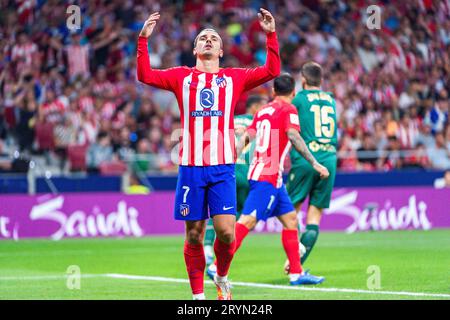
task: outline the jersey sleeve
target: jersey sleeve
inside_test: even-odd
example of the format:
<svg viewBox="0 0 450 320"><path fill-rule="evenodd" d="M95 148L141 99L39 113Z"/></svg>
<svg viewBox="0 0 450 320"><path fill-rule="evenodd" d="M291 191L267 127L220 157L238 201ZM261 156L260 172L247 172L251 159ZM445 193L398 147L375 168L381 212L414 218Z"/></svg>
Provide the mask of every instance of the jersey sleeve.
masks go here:
<svg viewBox="0 0 450 320"><path fill-rule="evenodd" d="M154 87L171 91L176 91L178 87L178 82L182 68L178 67L161 70L152 69L150 63L150 58L149 58L147 38L139 36L138 40L137 51L137 78L139 81Z"/></svg>
<svg viewBox="0 0 450 320"><path fill-rule="evenodd" d="M299 115L298 114L297 109L293 106L292 106L286 110L284 114L284 124L285 132L292 128L298 131L300 131Z"/></svg>
<svg viewBox="0 0 450 320"><path fill-rule="evenodd" d="M243 72L243 90L246 91L250 90L262 84L275 78L280 74L281 66L281 62L279 52L279 46L277 38L276 32L272 32L267 35L266 45L267 47L267 56L265 65L255 68L241 69Z"/></svg>
<svg viewBox="0 0 450 320"><path fill-rule="evenodd" d="M252 123L247 127L247 133L250 137L251 139L255 138L256 134L256 125L258 117L256 115L253 119Z"/></svg>

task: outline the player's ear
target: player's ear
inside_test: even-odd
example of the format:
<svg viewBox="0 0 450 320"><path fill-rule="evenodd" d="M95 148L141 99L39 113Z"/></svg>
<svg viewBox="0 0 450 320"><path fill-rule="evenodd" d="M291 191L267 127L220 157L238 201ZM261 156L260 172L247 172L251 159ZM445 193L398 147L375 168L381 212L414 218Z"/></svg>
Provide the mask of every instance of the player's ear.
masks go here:
<svg viewBox="0 0 450 320"><path fill-rule="evenodd" d="M195 48L193 50L193 55L196 56L197 54L197 52Z"/></svg>
<svg viewBox="0 0 450 320"><path fill-rule="evenodd" d="M223 49L220 49L219 53L219 57L222 58L223 56Z"/></svg>

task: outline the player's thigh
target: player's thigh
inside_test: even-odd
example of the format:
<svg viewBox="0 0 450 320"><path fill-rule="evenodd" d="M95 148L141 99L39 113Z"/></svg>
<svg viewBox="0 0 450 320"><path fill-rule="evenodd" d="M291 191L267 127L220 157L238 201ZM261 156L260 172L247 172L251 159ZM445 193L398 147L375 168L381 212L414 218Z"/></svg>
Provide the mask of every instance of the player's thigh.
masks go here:
<svg viewBox="0 0 450 320"><path fill-rule="evenodd" d="M185 166L180 166L179 171L176 190L174 213L175 219L180 220L189 220L193 221L204 220L208 218L208 215L206 199L206 182L202 180L201 167Z"/></svg>
<svg viewBox="0 0 450 320"><path fill-rule="evenodd" d="M272 216L276 217L282 222L284 227L288 229L297 229L297 225L298 225L296 213L295 209L291 201L286 189L285 184L278 191L277 202L275 207L272 213Z"/></svg>
<svg viewBox="0 0 450 320"><path fill-rule="evenodd" d="M276 206L277 202L277 196L278 192L276 188L271 184L267 182L250 181L250 190L247 198L245 202L241 217L245 215L249 215L253 217L258 221L261 220L265 221L271 216L273 211Z"/></svg>
<svg viewBox="0 0 450 320"><path fill-rule="evenodd" d="M232 215L235 217L237 211L236 192L236 181L234 165L221 165L219 166L215 166L208 168L208 177L207 200L211 216L220 215Z"/></svg>
<svg viewBox="0 0 450 320"><path fill-rule="evenodd" d="M249 166L240 165L236 165L236 186L237 208L237 215L238 215L242 212L245 202L246 199L248 195L250 187L247 179L248 167Z"/></svg>
<svg viewBox="0 0 450 320"><path fill-rule="evenodd" d="M303 202L308 196L313 186L316 177L316 173L312 167L309 163L305 161L305 162L295 166L296 167L292 167L288 175L286 186L287 191L290 198L293 204L297 204Z"/></svg>
<svg viewBox="0 0 450 320"><path fill-rule="evenodd" d="M336 164L335 157L331 157L328 159L323 161L322 164L329 170L330 176L326 179L315 178L316 180L310 194L310 199L309 203L320 209L329 208L332 192L334 185L336 173Z"/></svg>

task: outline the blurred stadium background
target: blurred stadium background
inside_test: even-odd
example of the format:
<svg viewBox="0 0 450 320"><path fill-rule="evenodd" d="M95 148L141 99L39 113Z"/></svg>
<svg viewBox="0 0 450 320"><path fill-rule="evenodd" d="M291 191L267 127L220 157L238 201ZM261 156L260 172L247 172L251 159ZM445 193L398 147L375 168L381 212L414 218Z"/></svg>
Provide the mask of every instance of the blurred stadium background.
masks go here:
<svg viewBox="0 0 450 320"><path fill-rule="evenodd" d="M177 140L172 135L180 126L178 106L173 94L142 85L136 81L136 39L144 21L151 12L160 11L161 16L149 46L153 67L164 68L179 65L193 66L192 45L194 37L201 28L211 25L218 29L224 41L223 67L253 67L265 62L265 37L256 20L257 9L264 6L275 15L282 60L282 70L294 74L300 90L300 66L309 59L322 63L325 75L324 90L334 92L337 104L339 128L338 173L332 206L323 220L323 229L335 232L323 235L309 263L330 278L334 273L325 266L337 253L356 263L347 250L354 247L353 240L368 248L373 262L382 254L386 261L401 256L390 275L395 283L391 289L440 293L448 293L450 208L450 127L448 116L450 105L450 0L378 1L261 0L183 1L82 1L0 0L0 239L14 239L0 242L0 283L10 276L12 280L0 290L0 298L26 297L34 287L21 283L19 277L51 275L80 260L90 267L104 264L103 270L87 267L92 272L125 272L113 256L135 253L142 258L150 247L161 246L175 269L167 274L163 262L155 264L151 274L183 277L182 253L175 255L168 242L178 249L184 224L172 220L177 167L170 158L177 153ZM436 270L435 287L407 286L412 283L408 275L396 278L406 267L404 258L423 263L410 276ZM153 297L167 298L172 296L133 296L134 289L109 295L72 296L65 291L48 291L46 298ZM367 29L367 7L373 3L381 7L381 29ZM27 238L61 239L102 236L147 238L120 240L63 240L58 246L47 240L23 240ZM78 5L81 11L80 28L72 32L67 26L69 5ZM269 96L270 82L241 97L236 113L245 113L245 100L252 94ZM249 279L280 284L282 256L277 253L272 279ZM342 278L330 286L361 288L366 283ZM275 220L257 227L258 232L280 231ZM258 241L268 246L272 235L264 233L252 240L256 251ZM149 270L142 266L126 272L149 275ZM356 268L364 275L370 259L364 260ZM11 257L26 256L34 251L32 262ZM423 262L414 255L405 257L416 250L422 250ZM86 251L97 254L99 261L82 255ZM102 256L102 243L108 248L110 256ZM329 295L321 298L350 298L354 296ZM53 249L70 252L63 259ZM276 295L249 296L253 298L287 297ZM410 230L379 233L375 230ZM53 263L39 261L40 254ZM353 269L341 261L343 270ZM173 238L158 238L162 235L177 235ZM114 255L114 244L122 248ZM359 236L356 231L373 231ZM255 263L248 250L248 261ZM155 263L143 258L140 263ZM181 294L175 298L189 298Z"/></svg>

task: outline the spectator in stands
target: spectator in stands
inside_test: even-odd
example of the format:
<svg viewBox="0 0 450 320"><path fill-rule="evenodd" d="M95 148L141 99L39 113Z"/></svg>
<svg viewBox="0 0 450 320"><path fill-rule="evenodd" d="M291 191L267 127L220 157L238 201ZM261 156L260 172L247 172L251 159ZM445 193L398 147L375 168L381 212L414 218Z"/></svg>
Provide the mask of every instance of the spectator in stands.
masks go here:
<svg viewBox="0 0 450 320"><path fill-rule="evenodd" d="M154 159L151 153L151 146L149 141L146 137L138 141L136 153L132 161L132 171L142 173L144 174L148 172L150 168L154 168Z"/></svg>
<svg viewBox="0 0 450 320"><path fill-rule="evenodd" d="M420 143L418 143L413 150L409 151L407 151L408 153L404 157L404 162L403 167L406 168L416 168L427 169L431 167L431 162L428 156L427 150L424 144Z"/></svg>
<svg viewBox="0 0 450 320"><path fill-rule="evenodd" d="M77 77L81 77L82 79L86 79L90 76L89 53L90 48L89 43L83 44L81 43L82 35L79 31L72 34L72 39L71 43L65 46L65 52L67 57L68 69L68 76L72 83Z"/></svg>
<svg viewBox="0 0 450 320"><path fill-rule="evenodd" d="M446 90L442 90L439 94L435 103L435 104L427 114L425 120L426 124L430 126L433 134L435 134L443 131L445 125L448 121L449 103L449 98Z"/></svg>
<svg viewBox="0 0 450 320"><path fill-rule="evenodd" d="M417 144L417 140L419 135L419 130L416 123L413 122L410 117L409 112L404 112L401 118L398 128L397 133L397 137L401 143L402 149L411 150Z"/></svg>
<svg viewBox="0 0 450 320"><path fill-rule="evenodd" d="M62 122L57 124L54 129L55 145L55 151L60 158L60 168L63 170L67 159L67 149L69 145L76 144L77 140L77 128L74 126L72 118L67 115L63 117Z"/></svg>
<svg viewBox="0 0 450 320"><path fill-rule="evenodd" d="M372 137L370 133L365 133L361 147L357 149L358 163L358 169L365 171L371 171L375 170L378 158L377 151Z"/></svg>
<svg viewBox="0 0 450 320"><path fill-rule="evenodd" d="M338 158L339 160L338 165L341 170L348 171L354 171L358 168L358 163L357 154L355 150L352 146L352 140L350 136L345 133L340 139L340 146L338 152Z"/></svg>
<svg viewBox="0 0 450 320"><path fill-rule="evenodd" d="M97 142L93 144L88 148L86 156L86 162L88 169L88 171L93 172L98 172L99 165L104 162L108 162L113 160L113 150L111 144L109 135L105 132L100 132L97 138Z"/></svg>
<svg viewBox="0 0 450 320"><path fill-rule="evenodd" d="M1 138L0 141L0 173L4 172L8 172L11 170L12 166L12 160L6 149L6 147L5 143Z"/></svg>
<svg viewBox="0 0 450 320"><path fill-rule="evenodd" d="M133 173L130 177L130 181L129 185L125 190L125 194L132 195L146 195L150 194L150 189L146 186L141 183L140 180L137 175Z"/></svg>
<svg viewBox="0 0 450 320"><path fill-rule="evenodd" d="M383 153L383 156L380 157L378 164L378 168L385 170L399 169L403 166L403 161L400 150L400 143L395 136L389 136L388 139L388 144L386 148Z"/></svg>
<svg viewBox="0 0 450 320"><path fill-rule="evenodd" d="M435 142L432 147L428 149L428 155L434 168L440 169L442 170L446 170L450 169L450 151L446 147L444 136L443 132L438 132L435 136Z"/></svg>
<svg viewBox="0 0 450 320"><path fill-rule="evenodd" d="M16 131L17 139L20 151L25 151L29 153L32 151L32 148L35 134L34 129L36 121L37 109L37 105L34 92L31 87L25 87L28 85L26 83L25 86L15 99L15 101L18 113L19 114L16 127L15 126ZM31 82L31 80L28 80L25 75L25 82Z"/></svg>
<svg viewBox="0 0 450 320"><path fill-rule="evenodd" d="M21 72L23 69L32 65L33 59L37 59L38 50L38 46L32 41L30 39L26 31L23 30L17 33L17 41L15 45L13 45L11 52L11 61L15 63L17 72Z"/></svg>

